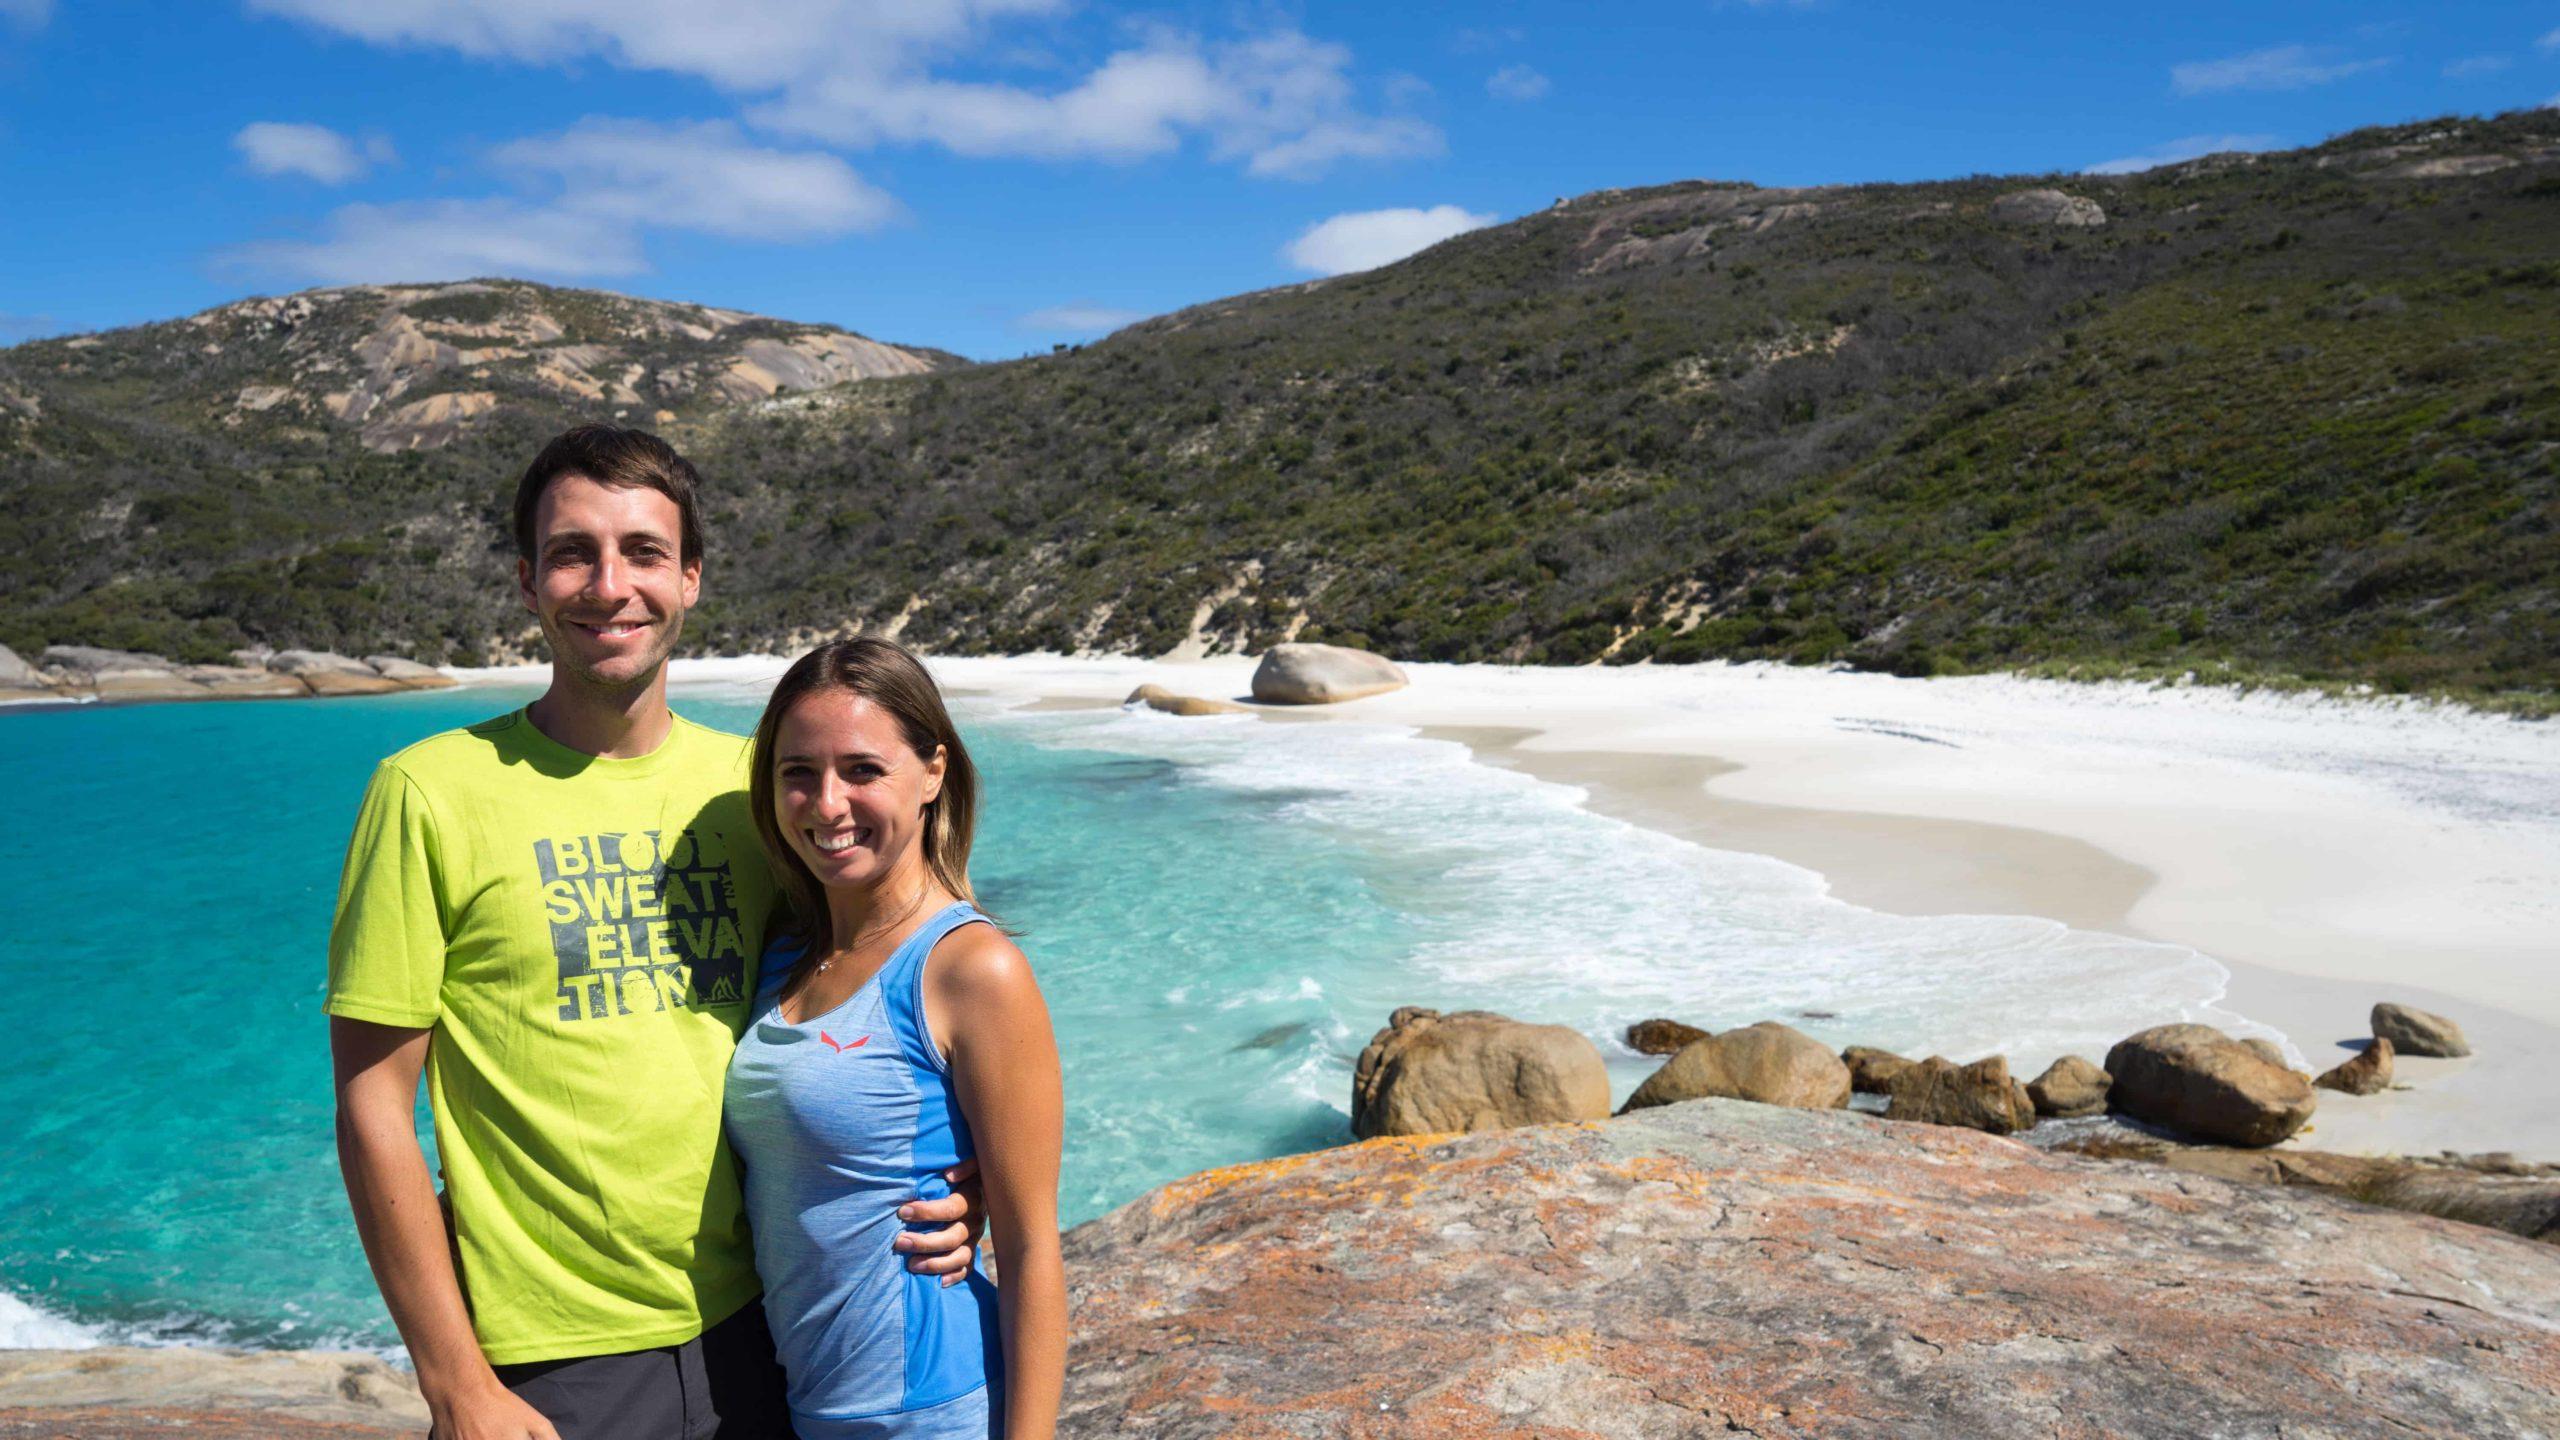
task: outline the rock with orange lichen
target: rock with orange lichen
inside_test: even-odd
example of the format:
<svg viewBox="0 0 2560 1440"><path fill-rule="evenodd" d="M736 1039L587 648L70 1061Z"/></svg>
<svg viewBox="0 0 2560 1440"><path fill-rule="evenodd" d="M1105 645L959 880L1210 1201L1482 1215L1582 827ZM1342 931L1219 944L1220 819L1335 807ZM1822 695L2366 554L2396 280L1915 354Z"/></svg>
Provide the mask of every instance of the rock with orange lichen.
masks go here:
<svg viewBox="0 0 2560 1440"><path fill-rule="evenodd" d="M1423 1007L1400 1007L1366 1047L1355 1065L1352 1128L1359 1137L1461 1132L1602 1117L1608 1113L1608 1079L1604 1061L1591 1041L1570 1027L1528 1024L1482 1010L1443 1013Z"/></svg>
<svg viewBox="0 0 2560 1440"><path fill-rule="evenodd" d="M2052 1154L1970 1130L1895 1124L1863 1114L1704 1100L1602 1121L1454 1137L1391 1139L1198 1176L1146 1196L1067 1237L1075 1331L1061 1435L1085 1437L1457 1437L2412 1435L2499 1437L2560 1432L2560 1250L2468 1225L2368 1208L2330 1195Z"/></svg>

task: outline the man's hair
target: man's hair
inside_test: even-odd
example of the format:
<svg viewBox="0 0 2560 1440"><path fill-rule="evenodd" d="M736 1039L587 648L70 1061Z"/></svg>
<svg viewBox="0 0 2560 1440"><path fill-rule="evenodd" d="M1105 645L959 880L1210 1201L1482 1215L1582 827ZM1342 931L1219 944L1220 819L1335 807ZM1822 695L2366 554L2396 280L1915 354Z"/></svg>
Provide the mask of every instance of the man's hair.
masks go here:
<svg viewBox="0 0 2560 1440"><path fill-rule="evenodd" d="M680 562L691 565L704 553L695 497L700 479L695 467L659 437L641 430L597 424L574 428L549 441L529 466L517 486L512 520L520 558L535 560L536 518L541 497L554 481L575 474L611 488L650 488L668 496L677 506L681 517Z"/></svg>

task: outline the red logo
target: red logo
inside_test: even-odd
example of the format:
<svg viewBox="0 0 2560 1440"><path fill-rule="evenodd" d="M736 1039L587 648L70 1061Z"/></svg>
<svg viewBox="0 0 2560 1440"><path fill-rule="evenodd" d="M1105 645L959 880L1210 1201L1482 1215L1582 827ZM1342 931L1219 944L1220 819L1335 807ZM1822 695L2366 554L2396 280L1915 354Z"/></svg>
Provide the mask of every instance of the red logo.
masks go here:
<svg viewBox="0 0 2560 1440"><path fill-rule="evenodd" d="M870 1037L866 1034L849 1043L840 1043L827 1033L821 1030L820 1039L838 1053L859 1048L867 1043Z"/></svg>

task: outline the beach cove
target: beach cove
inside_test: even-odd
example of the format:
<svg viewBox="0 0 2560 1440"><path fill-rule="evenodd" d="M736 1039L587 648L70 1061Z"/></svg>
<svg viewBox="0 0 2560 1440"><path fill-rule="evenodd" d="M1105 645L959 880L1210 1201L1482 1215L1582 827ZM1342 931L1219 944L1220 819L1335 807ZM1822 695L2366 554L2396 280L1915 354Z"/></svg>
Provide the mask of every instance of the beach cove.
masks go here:
<svg viewBox="0 0 2560 1440"><path fill-rule="evenodd" d="M1960 1059L2005 1052L2023 1073L2152 1024L2190 1018L2280 1040L2303 1066L2334 1064L2375 999L2398 999L2458 1017L2477 1058L2402 1062L2402 1088L2365 1101L2328 1093L2299 1147L2381 1154L2508 1151L2527 1160L2560 1159L2535 1072L2554 1030L2533 947L2560 893L2553 810L2555 734L2543 726L2418 705L2004 680L1927 680L1752 666L1549 670L1413 665L1411 689L1339 705L1190 719L1119 705L1140 682L1222 700L1247 694L1250 660L935 659L964 724L1042 813L986 854L984 879L1051 974L1070 1061L1070 1223L1193 1171L1345 1143L1351 1058L1397 1005L1482 1008L1576 1028L1601 1046L1619 1100L1656 1067L1618 1039L1628 1022L1660 1013L1718 1029L1780 1018L1835 1046L1864 1042ZM38 1059L50 1085L73 1092L33 1122L40 1143L79 1146L92 1178L38 1197L74 1245L11 1255L0 1327L16 1345L112 1340L386 1347L325 1154L325 1065L277 1092L266 1052L230 1055L218 1028L190 1062L216 1079L188 1113L102 1136L90 1099L122 1039ZM325 838L239 870L256 846L212 846L188 913L207 956L244 944L251 953L153 974L172 1015L215 1014L252 974L299 1010L317 1006L317 943L225 937L246 874L290 883L289 910L323 926L347 795L260 781L204 830L240 837L291 822ZM359 777L378 723L419 733L521 703L535 674L459 671L460 689L325 705L52 708L41 724L176 727L181 745L254 767L260 716L290 714L353 727L317 749ZM677 707L743 729L782 660L679 661ZM294 1217L207 1273L209 1237L261 1219L241 1187L275 1173ZM296 1278L291 1310L261 1309L271 1270L317 1252L330 1273ZM185 1137L187 1165L154 1158L153 1135ZM130 942L91 935L94 954L132 963ZM158 1165L142 1192L107 1177ZM2214 821L2180 840L2180 806Z"/></svg>

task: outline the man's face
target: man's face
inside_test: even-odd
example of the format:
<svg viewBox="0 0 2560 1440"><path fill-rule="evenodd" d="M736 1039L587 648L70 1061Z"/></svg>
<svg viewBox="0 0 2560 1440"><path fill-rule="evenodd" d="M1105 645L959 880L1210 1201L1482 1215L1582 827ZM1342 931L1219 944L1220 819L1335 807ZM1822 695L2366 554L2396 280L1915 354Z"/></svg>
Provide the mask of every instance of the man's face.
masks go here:
<svg viewBox="0 0 2560 1440"><path fill-rule="evenodd" d="M535 514L533 559L519 562L519 594L540 622L557 667L597 684L620 689L649 682L679 640L684 614L697 598L701 564L681 561L681 513L673 498L647 487L610 487L573 473L553 481L543 493Z"/></svg>

